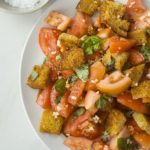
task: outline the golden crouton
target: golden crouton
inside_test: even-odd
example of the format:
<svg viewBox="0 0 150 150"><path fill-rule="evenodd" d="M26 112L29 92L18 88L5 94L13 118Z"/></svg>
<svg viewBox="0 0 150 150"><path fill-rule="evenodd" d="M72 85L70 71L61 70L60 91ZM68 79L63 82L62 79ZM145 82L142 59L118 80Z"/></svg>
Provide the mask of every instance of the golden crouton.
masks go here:
<svg viewBox="0 0 150 150"><path fill-rule="evenodd" d="M108 117L106 121L106 130L109 130L110 132L109 136L110 134L110 136L114 136L118 134L120 132L124 125L126 121L126 119L123 113L118 110L114 109L113 108L110 112Z"/></svg>
<svg viewBox="0 0 150 150"><path fill-rule="evenodd" d="M97 33L97 31L91 24L88 28L88 34L91 35L96 35Z"/></svg>
<svg viewBox="0 0 150 150"><path fill-rule="evenodd" d="M144 69L145 65L146 64L142 64L137 66L131 68L131 69L126 70L124 73L130 77L132 81L131 87L132 86L133 87L137 86L137 85L139 82L143 74Z"/></svg>
<svg viewBox="0 0 150 150"><path fill-rule="evenodd" d="M59 36L58 40L60 41L60 45L63 47L67 48L68 49L75 47L79 47L80 45L80 39L77 37L76 36L65 33L63 33Z"/></svg>
<svg viewBox="0 0 150 150"><path fill-rule="evenodd" d="M35 65L32 72L35 71L34 72L36 73L36 77L34 78L32 73L30 75L28 78L27 84L32 88L37 89L44 89L46 86L49 79L49 77L51 70L48 66L44 65L41 66Z"/></svg>
<svg viewBox="0 0 150 150"><path fill-rule="evenodd" d="M119 19L112 19L110 23L110 25L113 31L114 31L120 35L124 37L127 37L127 32L129 29L130 23L128 21Z"/></svg>
<svg viewBox="0 0 150 150"><path fill-rule="evenodd" d="M100 3L100 0L80 0L80 1L77 6L77 10L82 12L88 15L92 16L94 14L98 7Z"/></svg>
<svg viewBox="0 0 150 150"><path fill-rule="evenodd" d="M128 35L129 38L134 39L137 41L137 45L142 45L147 43L147 39L146 30L134 30L136 31L129 32Z"/></svg>
<svg viewBox="0 0 150 150"><path fill-rule="evenodd" d="M105 0L102 4L100 8L100 19L101 23L102 23L109 27L110 26L112 27L112 31L113 30L120 35L125 37L127 36L127 32L129 29L130 23L125 20L121 20L124 15L124 14L126 10L126 5L125 5L111 1Z"/></svg>
<svg viewBox="0 0 150 150"><path fill-rule="evenodd" d="M103 58L102 62L105 64L106 64L111 61L111 57L113 57L115 60L115 69L120 70L122 69L128 58L129 54L128 52L118 53L111 53L110 50L107 50L107 51Z"/></svg>
<svg viewBox="0 0 150 150"><path fill-rule="evenodd" d="M143 114L138 112L134 112L133 115L133 117L137 124L142 130L146 131L146 134L147 132L150 136L150 121L148 117Z"/></svg>
<svg viewBox="0 0 150 150"><path fill-rule="evenodd" d="M137 87L133 87L131 90L131 92L133 99L143 98L148 97L150 97L150 80L148 80L141 82Z"/></svg>
<svg viewBox="0 0 150 150"><path fill-rule="evenodd" d="M42 117L39 130L41 132L46 132L56 134L60 134L61 132L61 131L64 121L63 117L61 117L58 113L51 110L45 110L42 115Z"/></svg>
<svg viewBox="0 0 150 150"><path fill-rule="evenodd" d="M67 51L64 57L60 63L59 69L61 70L65 70L72 69L78 67L79 67L83 64L85 63L85 57L83 49L79 48L72 48L71 50Z"/></svg>

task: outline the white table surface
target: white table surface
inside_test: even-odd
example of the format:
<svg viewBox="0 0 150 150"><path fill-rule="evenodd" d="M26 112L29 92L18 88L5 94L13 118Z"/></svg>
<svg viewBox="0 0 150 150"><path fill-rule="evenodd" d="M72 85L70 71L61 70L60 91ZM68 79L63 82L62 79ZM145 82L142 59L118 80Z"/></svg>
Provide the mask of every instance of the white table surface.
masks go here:
<svg viewBox="0 0 150 150"><path fill-rule="evenodd" d="M28 15L18 15L8 14L0 12L0 150L47 150L46 146L40 141L33 131L28 121L23 108L19 94L19 68L22 51L23 46L27 37L29 33L36 21L39 17L44 9L43 9L35 13Z"/></svg>

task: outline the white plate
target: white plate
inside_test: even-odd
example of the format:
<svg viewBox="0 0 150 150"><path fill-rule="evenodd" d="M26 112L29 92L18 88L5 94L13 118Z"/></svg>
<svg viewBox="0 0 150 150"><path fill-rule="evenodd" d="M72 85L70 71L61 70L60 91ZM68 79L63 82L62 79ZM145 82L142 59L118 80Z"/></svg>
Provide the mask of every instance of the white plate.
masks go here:
<svg viewBox="0 0 150 150"><path fill-rule="evenodd" d="M40 65L43 61L44 56L39 46L38 41L38 36L40 28L46 25L43 20L48 15L49 11L54 10L58 11L68 16L73 17L75 13L76 9L75 9L77 4L79 0L57 0L49 7L51 8L47 9L40 19L36 24L30 34L25 45L24 50L22 57L22 61L20 71L21 69L20 76L20 84L21 94L25 109L30 122L36 133L47 146L49 149L54 150L68 150L68 148L63 145L63 140L66 138L62 135L60 136L43 133L38 133L38 128L40 123L41 115L43 110L37 105L35 101L36 97L38 91L30 88L26 85L27 78L30 73L32 69L32 68L35 64ZM144 2L148 8L150 5L149 0L145 0ZM122 2L122 0L117 0L118 2ZM124 4L127 0L123 0Z"/></svg>

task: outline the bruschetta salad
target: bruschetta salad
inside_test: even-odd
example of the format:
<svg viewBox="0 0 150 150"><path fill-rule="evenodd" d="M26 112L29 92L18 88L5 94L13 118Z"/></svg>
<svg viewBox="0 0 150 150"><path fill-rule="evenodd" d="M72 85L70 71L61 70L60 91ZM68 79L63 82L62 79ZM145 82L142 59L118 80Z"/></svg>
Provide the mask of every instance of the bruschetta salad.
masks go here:
<svg viewBox="0 0 150 150"><path fill-rule="evenodd" d="M49 27L42 27L39 32L39 44L41 49L46 56L41 66L35 65L28 79L27 84L34 89L40 89L37 96L36 103L45 110L42 115L39 131L54 134L64 134L66 137L64 144L73 150L150 150L150 10L146 10L142 0L128 0L127 5L122 4L111 0L103 0L103 3L98 0L81 0L76 8L76 13L73 19L56 11L51 11L45 20ZM92 17L96 12L99 13L98 18L92 23Z"/></svg>

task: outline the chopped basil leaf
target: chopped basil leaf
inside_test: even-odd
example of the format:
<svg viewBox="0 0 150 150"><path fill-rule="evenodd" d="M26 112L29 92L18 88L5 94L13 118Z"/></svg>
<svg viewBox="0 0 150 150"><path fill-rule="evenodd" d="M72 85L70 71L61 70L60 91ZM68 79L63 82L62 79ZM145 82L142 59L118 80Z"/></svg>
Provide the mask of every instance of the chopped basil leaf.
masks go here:
<svg viewBox="0 0 150 150"><path fill-rule="evenodd" d="M50 58L46 57L45 57L43 61L43 64L45 64L48 60Z"/></svg>
<svg viewBox="0 0 150 150"><path fill-rule="evenodd" d="M31 75L31 81L33 81L39 76L38 72L37 72L34 70L32 70Z"/></svg>
<svg viewBox="0 0 150 150"><path fill-rule="evenodd" d="M89 70L89 65L87 64L85 64L79 67L74 69L74 70L79 78L80 79L84 82L86 82L88 80Z"/></svg>
<svg viewBox="0 0 150 150"><path fill-rule="evenodd" d="M127 118L131 118L133 113L135 112L132 110L127 112L126 111L125 115Z"/></svg>
<svg viewBox="0 0 150 150"><path fill-rule="evenodd" d="M79 108L79 110L78 108L74 114L74 116L78 117L79 116L84 114L86 110L84 109L86 108Z"/></svg>
<svg viewBox="0 0 150 150"><path fill-rule="evenodd" d="M104 137L105 136L109 135L110 131L109 128L107 131L106 129L103 133Z"/></svg>
<svg viewBox="0 0 150 150"><path fill-rule="evenodd" d="M75 85L73 84L77 81L78 77L75 75L71 75L73 76L69 76L67 82L69 83L67 84L73 85Z"/></svg>
<svg viewBox="0 0 150 150"><path fill-rule="evenodd" d="M132 138L118 138L117 143L119 149L122 150L138 150L138 146Z"/></svg>
<svg viewBox="0 0 150 150"><path fill-rule="evenodd" d="M107 71L107 72L111 72L115 70L115 60L112 56L110 61L106 63Z"/></svg>
<svg viewBox="0 0 150 150"><path fill-rule="evenodd" d="M97 36L88 36L90 37L86 37L85 39L81 44L81 49L82 47L85 51L85 53L89 55L94 53L94 51L99 51L97 50L101 47L100 46L103 42L103 40Z"/></svg>
<svg viewBox="0 0 150 150"><path fill-rule="evenodd" d="M128 69L132 66L128 63L126 63L123 67L123 71Z"/></svg>
<svg viewBox="0 0 150 150"><path fill-rule="evenodd" d="M96 107L99 109L104 108L107 106L107 101L111 98L108 96L102 95L97 101L96 103Z"/></svg>
<svg viewBox="0 0 150 150"><path fill-rule="evenodd" d="M141 51L141 52L143 55L145 59L146 60L150 60L150 48L144 45L143 44Z"/></svg>
<svg viewBox="0 0 150 150"><path fill-rule="evenodd" d="M62 96L60 95L56 97L55 102L57 104L59 104L61 100Z"/></svg>
<svg viewBox="0 0 150 150"><path fill-rule="evenodd" d="M57 55L55 59L56 61L62 58L62 55L60 54L58 55Z"/></svg>
<svg viewBox="0 0 150 150"><path fill-rule="evenodd" d="M65 85L66 87L66 79L63 78L55 82L55 85L54 83L56 91L60 93L58 94L63 94L63 93L66 89Z"/></svg>
<svg viewBox="0 0 150 150"><path fill-rule="evenodd" d="M147 29L147 35L150 36L150 29Z"/></svg>

